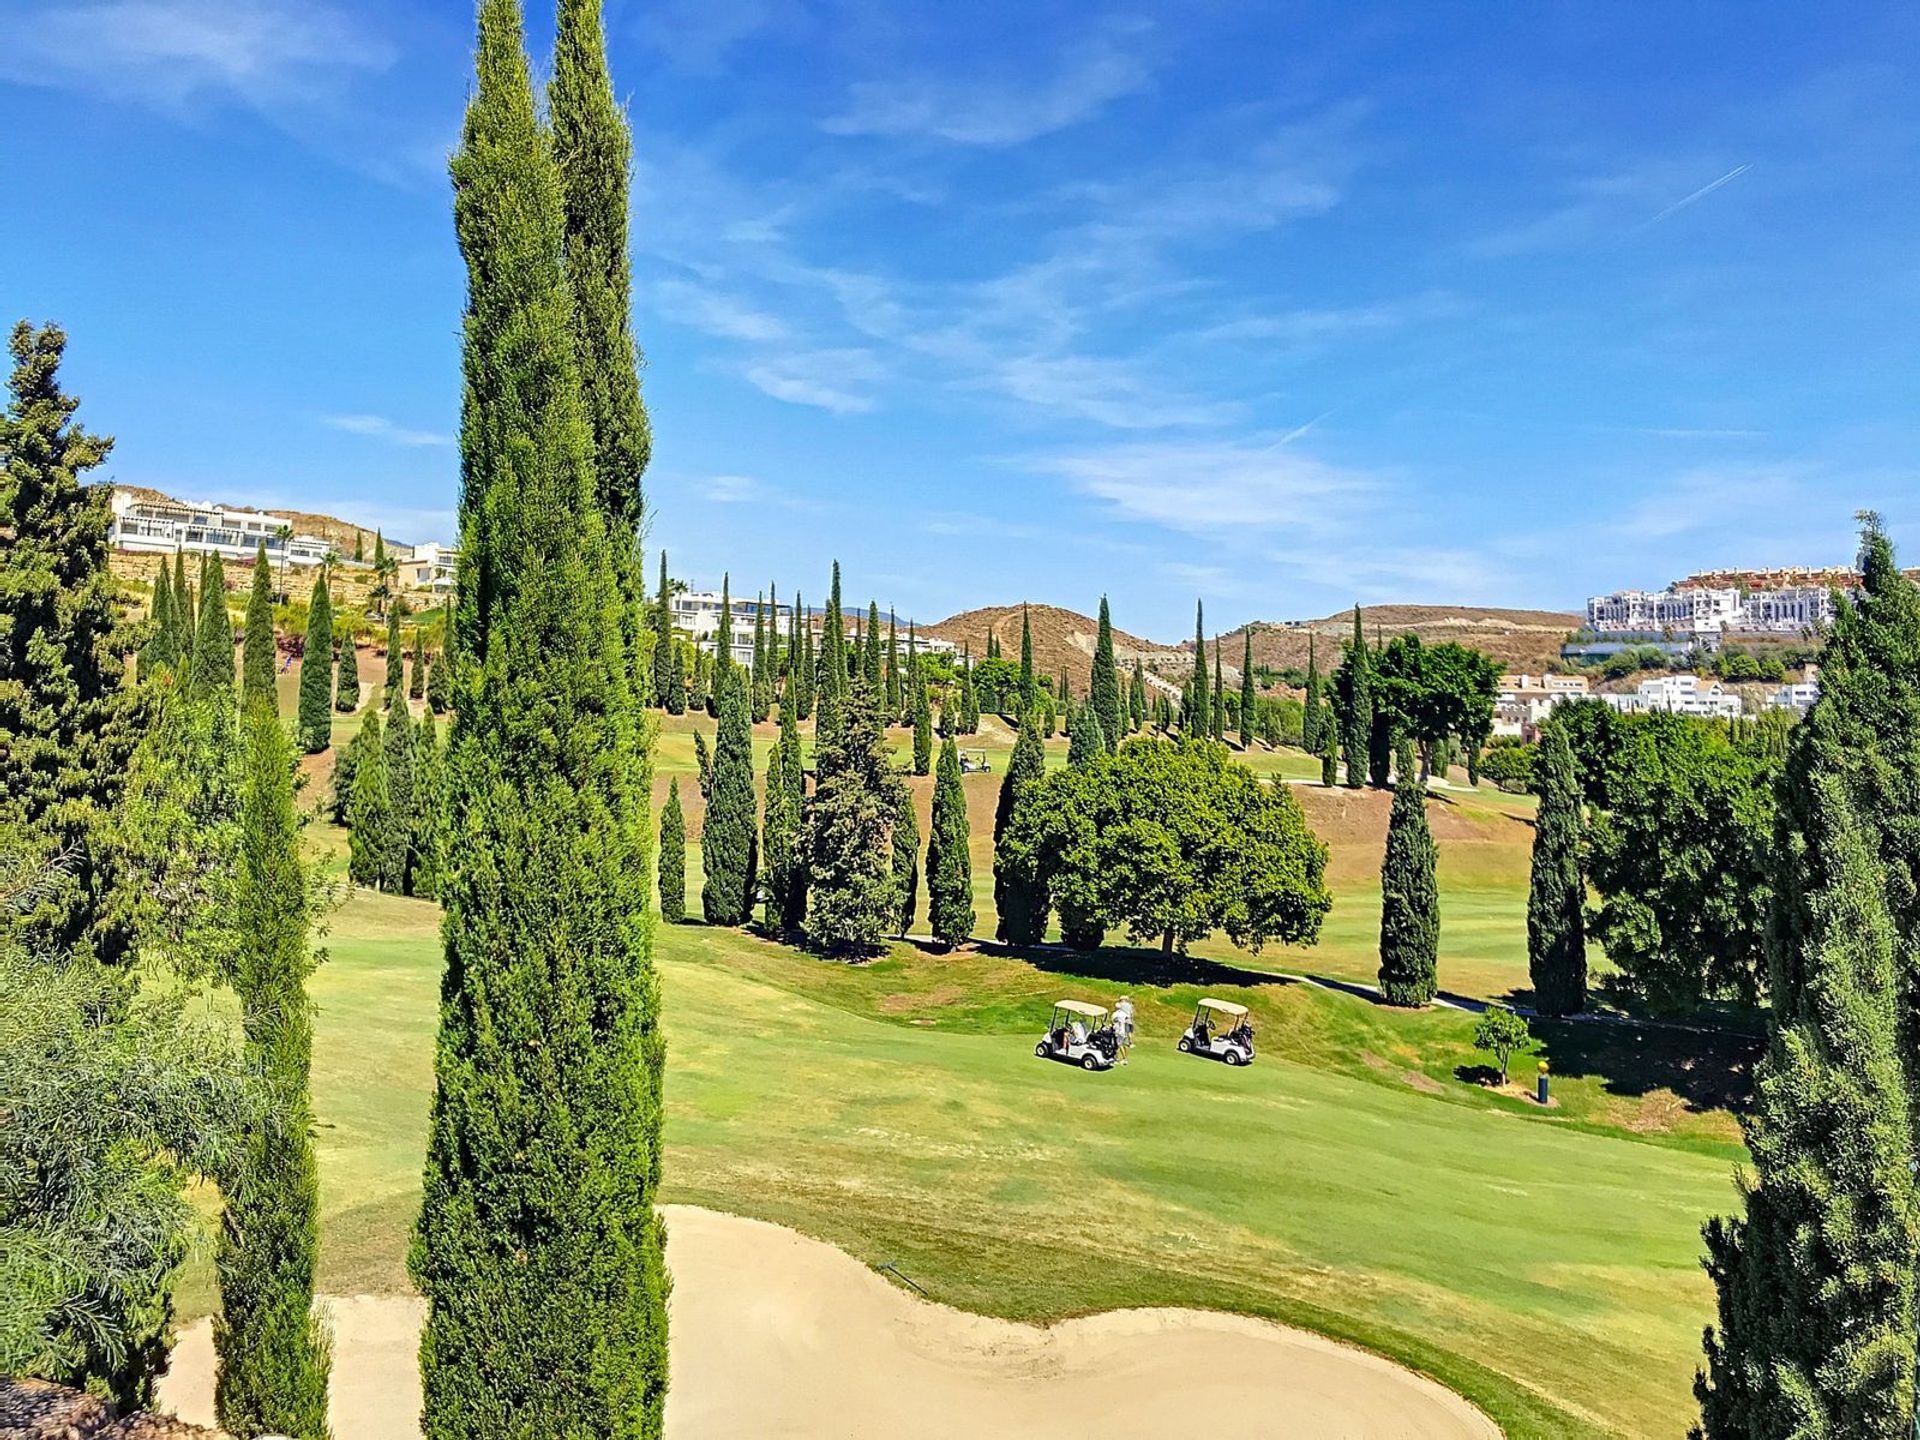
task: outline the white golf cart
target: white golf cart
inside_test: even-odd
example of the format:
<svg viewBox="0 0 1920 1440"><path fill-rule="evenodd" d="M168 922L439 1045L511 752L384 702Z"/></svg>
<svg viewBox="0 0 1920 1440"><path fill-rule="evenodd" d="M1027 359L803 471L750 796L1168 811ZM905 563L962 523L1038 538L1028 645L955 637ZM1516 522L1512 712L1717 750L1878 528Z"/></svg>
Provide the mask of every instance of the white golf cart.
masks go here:
<svg viewBox="0 0 1920 1440"><path fill-rule="evenodd" d="M961 749L958 754L962 774L991 773L987 750L982 749Z"/></svg>
<svg viewBox="0 0 1920 1440"><path fill-rule="evenodd" d="M1054 1003L1046 1032L1035 1047L1036 1057L1076 1064L1089 1071L1110 1069L1114 1064L1119 1050L1119 1043L1106 1007L1064 998Z"/></svg>
<svg viewBox="0 0 1920 1440"><path fill-rule="evenodd" d="M1201 998L1198 1002L1194 1019L1177 1043L1180 1052L1220 1059L1232 1067L1251 1063L1254 1057L1253 1031L1247 1007L1236 1003L1213 998Z"/></svg>

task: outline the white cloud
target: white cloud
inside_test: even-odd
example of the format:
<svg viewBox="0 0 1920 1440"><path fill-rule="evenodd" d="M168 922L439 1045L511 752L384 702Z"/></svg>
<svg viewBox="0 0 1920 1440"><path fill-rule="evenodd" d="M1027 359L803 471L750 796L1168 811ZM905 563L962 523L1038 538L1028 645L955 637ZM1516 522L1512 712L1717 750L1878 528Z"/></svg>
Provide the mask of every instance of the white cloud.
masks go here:
<svg viewBox="0 0 1920 1440"><path fill-rule="evenodd" d="M881 373L870 351L859 349L828 349L785 355L770 356L746 366L743 377L769 396L789 403L820 408L837 415L868 413L876 407L874 399L853 387L877 382Z"/></svg>
<svg viewBox="0 0 1920 1440"><path fill-rule="evenodd" d="M687 281L665 280L652 287L652 297L657 308L670 319L719 337L752 342L774 342L786 337L789 329L778 317L756 308L736 296Z"/></svg>
<svg viewBox="0 0 1920 1440"><path fill-rule="evenodd" d="M1167 388L1162 378L1150 375L1131 362L1076 354L1015 356L992 367L979 383L1026 403L1071 418L1089 420L1113 429L1134 430L1226 424L1240 417L1243 409L1234 403L1201 400Z"/></svg>
<svg viewBox="0 0 1920 1440"><path fill-rule="evenodd" d="M938 80L922 77L855 83L846 110L822 123L827 132L843 135L928 136L963 144L993 147L1014 145L1085 122L1117 100L1144 90L1151 79L1151 67L1135 46L1145 25L1116 26L1079 44L1067 57L1060 71L1049 80Z"/></svg>
<svg viewBox="0 0 1920 1440"><path fill-rule="evenodd" d="M1154 524L1179 532L1211 537L1282 533L1324 537L1340 530L1362 502L1376 501L1384 483L1379 477L1320 461L1280 444L1257 445L1225 441L1139 443L1028 459L1027 468L1063 478L1078 491L1104 503L1120 518Z"/></svg>
<svg viewBox="0 0 1920 1440"><path fill-rule="evenodd" d="M344 414L321 417L323 424L335 430L404 447L436 447L453 445L454 437L445 433L402 427L386 417L366 414Z"/></svg>
<svg viewBox="0 0 1920 1440"><path fill-rule="evenodd" d="M396 52L324 0L60 0L56 3L31 2L6 22L6 43L0 47L0 74L19 82L69 88L176 109L207 98L230 97L262 110L318 98L355 72L379 72L394 63Z"/></svg>
<svg viewBox="0 0 1920 1440"><path fill-rule="evenodd" d="M757 498L761 492L760 484L754 477L727 474L707 476L695 484L710 503L725 504L745 503Z"/></svg>

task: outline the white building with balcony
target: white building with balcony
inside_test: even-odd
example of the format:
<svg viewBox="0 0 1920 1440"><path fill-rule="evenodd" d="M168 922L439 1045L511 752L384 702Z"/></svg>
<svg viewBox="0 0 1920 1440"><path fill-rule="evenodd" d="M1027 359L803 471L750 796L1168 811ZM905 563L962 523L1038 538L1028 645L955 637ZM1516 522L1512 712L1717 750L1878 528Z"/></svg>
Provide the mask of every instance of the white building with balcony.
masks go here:
<svg viewBox="0 0 1920 1440"><path fill-rule="evenodd" d="M431 542L413 547L407 558L397 561L397 574L402 589L439 595L451 594L454 588L459 553L457 549Z"/></svg>
<svg viewBox="0 0 1920 1440"><path fill-rule="evenodd" d="M1587 605L1587 628L1597 634L1673 634L1685 636L1718 636L1728 632L1797 634L1829 625L1834 617L1834 590L1820 584L1791 584L1745 590L1687 584L1660 591L1623 590L1590 598Z"/></svg>
<svg viewBox="0 0 1920 1440"><path fill-rule="evenodd" d="M318 565L326 560L329 544L320 537L288 534L287 522L275 515L209 504L192 504L116 489L111 502L113 517L109 532L110 542L123 551L169 554L177 550L220 555L224 559L252 561L264 540L270 564Z"/></svg>
<svg viewBox="0 0 1920 1440"><path fill-rule="evenodd" d="M1745 711L1739 694L1727 690L1717 681L1703 683L1697 675L1682 674L1660 676L1641 681L1634 692L1598 695L1599 699L1621 713L1670 713L1722 719L1739 718Z"/></svg>

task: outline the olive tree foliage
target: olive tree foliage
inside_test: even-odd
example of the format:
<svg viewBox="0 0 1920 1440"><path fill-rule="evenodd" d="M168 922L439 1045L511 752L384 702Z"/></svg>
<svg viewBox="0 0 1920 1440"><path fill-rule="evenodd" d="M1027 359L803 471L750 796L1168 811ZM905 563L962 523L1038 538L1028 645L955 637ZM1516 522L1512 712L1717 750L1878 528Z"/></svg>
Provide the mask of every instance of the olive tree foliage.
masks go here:
<svg viewBox="0 0 1920 1440"><path fill-rule="evenodd" d="M1764 992L1768 912L1778 868L1773 839L1778 761L1768 750L1731 736L1723 722L1653 713L1616 726L1607 789L1611 807L1596 814L1589 876L1601 899L1591 927L1629 989L1662 1008L1680 1008L1718 997L1751 1002Z"/></svg>
<svg viewBox="0 0 1920 1440"><path fill-rule="evenodd" d="M1043 893L1041 911L1059 909L1065 928L1083 933L1121 927L1135 943L1157 942L1168 954L1219 930L1255 953L1270 941L1313 944L1332 901L1325 883L1326 847L1314 837L1287 786L1262 781L1218 743L1195 738L1174 745L1140 737L1084 765L1051 771L1023 791L998 845L996 860L1035 878Z"/></svg>
<svg viewBox="0 0 1920 1440"><path fill-rule="evenodd" d="M1494 1054L1500 1081L1504 1085L1508 1080L1511 1058L1518 1053L1525 1053L1532 1043L1531 1033L1526 1021L1510 1009L1502 1006L1491 1006L1484 1011L1476 1025L1473 1038L1474 1049Z"/></svg>
<svg viewBox="0 0 1920 1440"><path fill-rule="evenodd" d="M1453 642L1426 646L1417 635L1407 634L1393 640L1369 657L1372 701L1376 714L1388 717L1390 732L1412 739L1419 752L1421 778L1429 775L1436 748L1450 740L1459 740L1472 750L1490 735L1501 666L1490 656Z"/></svg>
<svg viewBox="0 0 1920 1440"><path fill-rule="evenodd" d="M166 996L127 994L123 975L88 955L70 956L32 947L23 919L50 893L58 893L62 856L49 868L18 829L0 827L0 1374L24 1374L101 1390L123 1405L146 1405L165 1363L171 1339L171 1286L202 1222L186 1192L188 1183L221 1175L261 1115L261 1099L231 1030L200 1006L181 1003L185 978Z"/></svg>

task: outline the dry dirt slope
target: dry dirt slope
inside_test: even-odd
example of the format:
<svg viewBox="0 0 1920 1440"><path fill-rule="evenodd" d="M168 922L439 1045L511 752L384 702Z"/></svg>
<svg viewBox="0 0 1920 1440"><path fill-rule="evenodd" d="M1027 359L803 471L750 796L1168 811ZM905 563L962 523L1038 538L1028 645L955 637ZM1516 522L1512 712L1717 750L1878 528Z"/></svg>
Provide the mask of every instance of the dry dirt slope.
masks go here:
<svg viewBox="0 0 1920 1440"><path fill-rule="evenodd" d="M1537 674L1558 659L1561 644L1583 618L1572 613L1459 606L1383 605L1362 608L1363 626L1370 642L1412 632L1428 643L1452 641L1483 651L1513 670ZM1220 636L1223 660L1229 668L1236 668L1243 652L1245 630L1252 628L1254 663L1275 668L1306 667L1310 636L1314 637L1323 673L1340 658L1340 643L1352 635L1352 612L1347 610L1316 620L1279 623L1257 622ZM1191 654L1191 641L1180 648Z"/></svg>
<svg viewBox="0 0 1920 1440"><path fill-rule="evenodd" d="M1097 636L1097 620L1069 610L1038 604L1029 607L1037 672L1057 676L1065 668L1075 694L1084 695L1090 683L1091 662ZM1021 604L968 610L927 627L924 633L968 647L977 658L985 655L989 629L998 637L1005 658L1018 662L1023 624ZM1136 655L1152 667L1157 659L1170 664L1177 656L1175 649L1127 633L1115 627L1114 636L1116 659L1122 669L1130 669Z"/></svg>
<svg viewBox="0 0 1920 1440"><path fill-rule="evenodd" d="M1412 631L1430 644L1450 640L1481 650L1511 668L1535 674L1558 659L1561 643L1582 619L1573 613L1442 605L1378 605L1361 609L1368 639L1389 638ZM1277 668L1307 665L1309 635L1316 637L1323 672L1339 662L1340 642L1352 634L1352 611L1343 611L1317 620L1253 623L1219 635L1223 673L1237 684L1246 629L1252 628L1255 663ZM1050 676L1066 668L1076 694L1085 694L1098 627L1094 618L1053 606L1030 606L1037 670ZM1007 659L1018 659L1022 608L1017 604L969 610L927 627L924 633L970 646L976 656L984 655L989 628L998 636ZM1191 671L1192 640L1169 646L1115 629L1116 658L1125 670L1137 655L1147 666L1178 683Z"/></svg>

